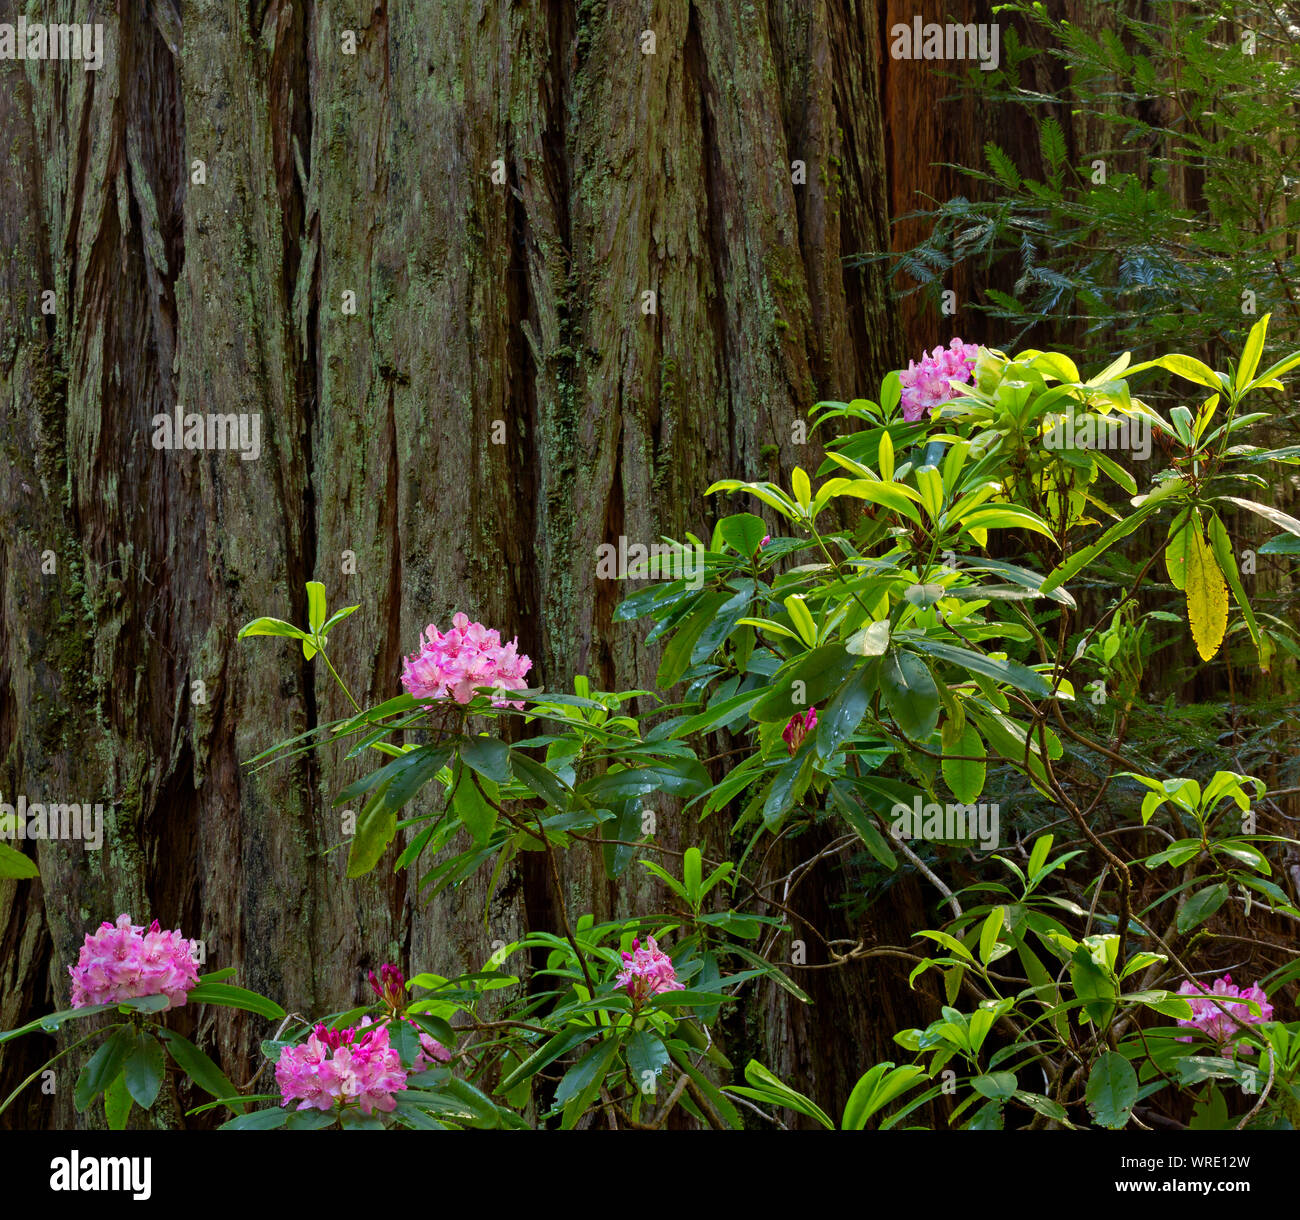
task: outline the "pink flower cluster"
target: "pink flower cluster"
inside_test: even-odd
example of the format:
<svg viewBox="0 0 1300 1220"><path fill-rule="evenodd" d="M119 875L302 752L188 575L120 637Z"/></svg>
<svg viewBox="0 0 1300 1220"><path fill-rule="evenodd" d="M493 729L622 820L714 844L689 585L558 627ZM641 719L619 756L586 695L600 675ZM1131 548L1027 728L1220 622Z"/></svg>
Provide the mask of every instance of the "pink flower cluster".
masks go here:
<svg viewBox="0 0 1300 1220"><path fill-rule="evenodd" d="M516 639L505 645L501 644L499 633L477 622L471 623L465 613L456 613L451 631L440 633L432 623L421 637L421 649L405 660L401 681L407 692L417 699L450 697L463 704L470 701L477 687L492 687L499 692L526 689L525 676L532 667L531 658L518 653ZM493 706L522 709L525 704L493 697Z"/></svg>
<svg viewBox="0 0 1300 1220"><path fill-rule="evenodd" d="M965 344L958 338L953 338L948 349L936 346L931 354L923 356L921 362L909 361L908 369L900 372L900 381L903 387L901 400L904 420L911 422L927 418L932 410L956 397L956 392L949 383L951 378L968 383L971 379L979 349L977 345Z"/></svg>
<svg viewBox="0 0 1300 1220"><path fill-rule="evenodd" d="M72 1007L78 1008L164 994L168 1000L167 1008L185 1004L188 990L198 983L192 943L176 931L162 931L156 919L148 927L133 925L128 914L122 913L115 924L105 921L94 934L87 934L76 965L68 967L72 982Z"/></svg>
<svg viewBox="0 0 1300 1220"><path fill-rule="evenodd" d="M632 941L632 952L623 951L622 956L623 965L616 978L616 987L625 988L635 1008L641 1007L650 997L665 992L684 989L684 984L677 981L672 961L658 946L653 937L647 937L646 945L642 948L638 937Z"/></svg>
<svg viewBox="0 0 1300 1220"><path fill-rule="evenodd" d="M317 1025L305 1044L284 1048L276 1065L276 1080L282 1094L282 1107L297 1099L297 1110L312 1108L324 1111L355 1102L367 1116L375 1109L389 1113L396 1107L395 1093L406 1089L407 1072L402 1068L398 1051L390 1045L387 1024L372 1025L368 1016L356 1027L340 1031Z"/></svg>
<svg viewBox="0 0 1300 1220"><path fill-rule="evenodd" d="M795 755L806 738L817 725L816 707L810 707L805 715L801 717L798 713L792 716L782 733L782 738L786 743L791 756Z"/></svg>
<svg viewBox="0 0 1300 1220"><path fill-rule="evenodd" d="M1198 1029L1222 1046L1235 1037L1245 1025L1272 1020L1273 1007L1258 984L1242 989L1231 983L1231 975L1225 975L1210 986L1199 982L1184 981L1179 990L1180 995L1188 998L1192 1009L1192 1018L1178 1020L1177 1025ZM1242 1000L1253 1000L1259 1005L1260 1012L1257 1016L1242 1004ZM1254 1047L1244 1043L1241 1048L1246 1053L1254 1053ZM1240 1011L1231 1015L1223 1010L1239 1007ZM1191 1042L1192 1037L1183 1037L1178 1041ZM1201 998L1211 996L1216 999Z"/></svg>

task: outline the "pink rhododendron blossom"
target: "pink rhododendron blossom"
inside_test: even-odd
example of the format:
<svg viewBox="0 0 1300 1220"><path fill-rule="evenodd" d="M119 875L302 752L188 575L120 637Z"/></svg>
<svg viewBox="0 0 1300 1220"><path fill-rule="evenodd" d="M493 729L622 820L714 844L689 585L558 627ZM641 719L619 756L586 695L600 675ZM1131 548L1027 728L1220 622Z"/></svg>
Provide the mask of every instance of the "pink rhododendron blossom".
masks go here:
<svg viewBox="0 0 1300 1220"><path fill-rule="evenodd" d="M817 725L816 708L811 706L805 715L801 716L797 713L793 715L781 735L788 747L791 757L795 754L808 735Z"/></svg>
<svg viewBox="0 0 1300 1220"><path fill-rule="evenodd" d="M1198 1029L1222 1046L1237 1036L1243 1026L1272 1020L1273 1007L1258 984L1242 989L1231 983L1231 975L1225 975L1210 986L1200 982L1183 981L1178 994L1188 998L1192 1009L1192 1018L1178 1020L1177 1025ZM1259 1006L1260 1012L1257 1016L1244 1004L1242 1000L1254 1000ZM1254 1053L1254 1048L1244 1043L1240 1049L1245 1053ZM1182 1037L1178 1041L1191 1042L1192 1037Z"/></svg>
<svg viewBox="0 0 1300 1220"><path fill-rule="evenodd" d="M632 952L623 951L622 956L623 965L616 978L616 987L625 988L634 1006L638 1008L654 995L675 990L683 990L685 985L677 980L671 959L659 949L653 937L647 937L646 945L642 947L638 937L632 941Z"/></svg>
<svg viewBox="0 0 1300 1220"><path fill-rule="evenodd" d="M459 703L469 703L477 687L492 687L499 692L526 689L525 676L532 667L531 658L518 653L517 638L506 645L501 645L499 633L477 622L471 623L465 613L456 613L451 630L443 634L431 623L422 636L420 650L405 660L401 681L407 692L417 699L450 697ZM524 703L493 697L492 702L496 707L510 706L522 710Z"/></svg>
<svg viewBox="0 0 1300 1220"><path fill-rule="evenodd" d="M276 1066L276 1080L282 1094L282 1107L296 1100L298 1110L313 1108L324 1111L355 1102L367 1116L377 1109L388 1113L396 1107L395 1093L405 1089L407 1076L396 1049L390 1045L387 1024L373 1024L367 1016L355 1027L340 1031L317 1025L305 1044L283 1048Z"/></svg>
<svg viewBox="0 0 1300 1220"><path fill-rule="evenodd" d="M412 1069L417 1073L425 1071L437 1063L445 1063L451 1060L451 1052L444 1046L425 1031L419 1029L419 1038L421 1049L416 1055Z"/></svg>
<svg viewBox="0 0 1300 1220"><path fill-rule="evenodd" d="M908 369L900 372L899 376L902 387L901 401L904 420L911 422L927 418L932 410L956 397L957 393L950 384L950 379L970 382L979 349L977 345L965 344L958 338L953 338L948 349L937 346L919 362L909 361Z"/></svg>
<svg viewBox="0 0 1300 1220"><path fill-rule="evenodd" d="M185 1004L188 991L198 982L192 941L182 937L178 931L162 931L157 920L146 927L132 924L129 914L120 914L115 924L105 921L94 934L87 934L76 965L68 967L72 980L72 1007L78 1008L164 994L168 1000L167 1008Z"/></svg>

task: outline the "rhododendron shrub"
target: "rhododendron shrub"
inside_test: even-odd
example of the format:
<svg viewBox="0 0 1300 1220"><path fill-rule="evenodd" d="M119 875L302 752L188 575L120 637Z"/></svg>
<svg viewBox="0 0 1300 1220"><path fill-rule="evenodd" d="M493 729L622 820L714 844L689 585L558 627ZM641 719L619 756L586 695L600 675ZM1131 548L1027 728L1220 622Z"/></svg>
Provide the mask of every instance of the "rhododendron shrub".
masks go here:
<svg viewBox="0 0 1300 1220"><path fill-rule="evenodd" d="M1276 522L1276 512L1249 500L1239 432L1259 419L1237 405L1300 360L1259 371L1264 320L1235 370L1221 376L1180 355L1133 367L1126 357L1087 377L1064 353L992 351L954 339L884 379L878 401L820 405L816 425L852 424L828 440L818 476L796 467L787 484L723 479L711 491L749 499L702 540L704 581L658 582L627 597L615 621L648 616L662 651L656 683L667 705L578 683L572 695L492 685L494 638L455 618L449 639L432 628L402 674L407 696L358 715L338 732L390 757L338 799L368 801L351 850L359 872L374 866L397 833L396 814L425 783L440 789L441 807L414 815L397 865L419 869L421 891L432 895L482 869L495 880L519 852L558 852L595 850L613 882L634 862L661 882L671 908L600 930L568 918L493 955L499 971L522 949L545 949L558 990L537 1021L564 1045L565 1070L542 1110L543 1121L660 1122L652 1100L634 1093L637 1065L658 1064L701 1112L738 1126L737 1096L833 1126L827 1111L753 1062L740 1083L702 1067L689 1048L710 1045L720 1002L774 985L799 998L800 960L775 966L776 947L799 926L798 901L773 910L754 897L782 879L763 875L762 839L836 823L863 848L856 867L868 877L912 872L934 887L951 918L921 934L936 949L915 972L942 971L949 1006L933 1025L896 1034L911 1062L868 1065L839 1122L849 1128L896 1121L940 1095L942 1072L957 1066L961 1125L1125 1126L1163 1090L1213 1091L1240 1069L1207 1059L1183 1031L1195 1024L1244 1059L1266 1050L1274 1071L1273 1101L1259 1121L1287 1112L1300 1071L1300 1041L1275 1016L1286 973L1261 980L1257 1020L1205 1016L1188 971L1185 940L1233 892L1250 892L1256 909L1300 913L1267 877L1277 838L1231 829L1223 810L1252 807L1264 785L1237 772L1170 778L1117 746L1098 755L1088 734L1114 735L1116 726L1082 724L1076 691L1100 671L1136 696L1126 614L1152 563L1131 562L1136 584L1094 623L1083 620L1069 586L1086 565L1163 517L1169 538L1164 557L1198 655L1207 660L1224 644L1231 605L1261 666L1277 652L1279 625L1254 614L1216 508L1197 491L1210 477L1243 493L1233 500ZM1017 858L993 852L975 897L943 882L952 830L925 844L924 808L974 810L994 783L1030 810ZM703 817L723 815L749 845L737 860L663 855L644 812L650 801L683 802ZM1217 389L1229 412L1163 419L1130 390L1130 379L1155 369ZM1165 435L1175 461L1143 484L1103 446L1059 443L1060 435L1111 436L1116 421ZM1145 823L1168 818L1173 847L1145 858L1097 836L1086 814L1106 794ZM498 1061L502 1096L522 1101L536 1072L533 1042ZM473 1024L478 1010L436 1000L464 986L431 977L430 1013ZM1162 883L1186 889L1170 927L1154 919ZM1089 867L1091 914L1056 879ZM1067 852L1033 826L1065 822L1076 836ZM1108 489L1121 497L1111 528L1096 525ZM428 732L415 745L381 733L418 725ZM748 747L720 751L709 735L724 729ZM808 967L843 968L860 950L850 949ZM588 1005L605 1015L608 1033L582 1022ZM526 746L496 725L517 718Z"/></svg>
<svg viewBox="0 0 1300 1220"><path fill-rule="evenodd" d="M1266 318L1223 373L1182 354L1082 371L1064 352L1001 352L954 341L882 381L877 400L819 404L814 419L825 453L779 480L722 479L710 493L732 498L709 532L684 539L702 558L691 578L629 587L613 621L646 620L641 635L658 657L653 690L550 689L519 647L527 622L485 626L454 606L427 607L428 627L376 706L362 707L329 656L331 634L356 606L328 615L324 586L308 583L306 626L259 618L239 634L288 638L333 677L317 728L248 761L262 767L310 748L374 764L332 797L358 811L346 873L406 869L418 898L483 892L487 906L460 917L486 920L502 885L547 876L555 923L494 944L460 976L358 966L338 1012L301 1015L209 974L194 984L160 946L148 967L112 966L108 929L82 964L79 997L118 997L117 982L164 989L124 1000L79 1083L79 1105L100 1094L118 1117L117 1086L142 1021L184 1000L242 1006L264 1022L263 1065L237 1063L240 1088L163 1025L146 1034L213 1098L227 1128L608 1127L815 1125L1093 1128L1300 1125L1300 1024L1294 1020L1298 964L1257 928L1300 920L1285 859L1296 843L1260 776L1205 764L1199 747L1172 758L1130 738L1134 717L1171 718L1143 702L1142 673L1158 649L1162 664L1267 666L1300 654L1293 626L1237 564L1247 542L1261 555L1294 553L1300 522L1259 499L1260 466L1295 464L1298 454L1249 444L1261 392L1277 392L1300 353L1261 370ZM734 1064L756 1011L809 1003L808 980L868 969L935 983L933 1020L893 1032L893 1057L869 1063L843 1096L810 1097L757 1060ZM925 892L929 922L908 945L877 944L869 909L904 878ZM1155 430L1162 462L1054 438L1099 435L1117 421ZM620 892L619 919L574 909L563 864ZM1196 388L1197 403L1162 416L1137 396L1143 379L1172 375ZM1241 991L1224 972L1248 956L1257 984ZM1284 775L1282 763L1254 751L1262 774ZM276 1092L253 1093L260 1072L277 1082ZM92 1018L114 1004L68 1010Z"/></svg>

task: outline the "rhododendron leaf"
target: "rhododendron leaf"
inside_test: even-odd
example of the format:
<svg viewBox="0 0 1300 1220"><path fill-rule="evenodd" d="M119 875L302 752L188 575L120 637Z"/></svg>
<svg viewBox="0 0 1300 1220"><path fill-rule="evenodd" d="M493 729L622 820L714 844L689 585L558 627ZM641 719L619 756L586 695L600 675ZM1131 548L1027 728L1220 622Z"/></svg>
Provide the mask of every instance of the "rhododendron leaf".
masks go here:
<svg viewBox="0 0 1300 1220"><path fill-rule="evenodd" d="M517 1085L526 1080L561 1056L600 1032L596 1026L580 1026L566 1029L556 1034L509 1073L497 1087L496 1092L503 1095L509 1092Z"/></svg>
<svg viewBox="0 0 1300 1220"><path fill-rule="evenodd" d="M1224 854L1256 871L1267 875L1272 871L1265 856L1254 848L1244 843L1230 840L1223 842L1217 842L1212 845L1212 852Z"/></svg>
<svg viewBox="0 0 1300 1220"><path fill-rule="evenodd" d="M1177 930L1181 934L1187 933L1214 914L1228 898L1228 885L1224 881L1202 889L1190 898L1179 910L1176 921Z"/></svg>
<svg viewBox="0 0 1300 1220"><path fill-rule="evenodd" d="M921 658L912 653L892 650L883 657L880 667L880 689L888 710L906 737L918 740L926 740L937 726L940 707L938 692L928 667Z"/></svg>
<svg viewBox="0 0 1300 1220"><path fill-rule="evenodd" d="M323 1129L333 1126L338 1120L338 1116L332 1111L321 1111L313 1109L290 1111L285 1125L288 1130L316 1130Z"/></svg>
<svg viewBox="0 0 1300 1220"><path fill-rule="evenodd" d="M326 602L326 593L324 585L319 582L312 581L305 584L307 597L308 621L312 633L318 634L326 618L327 609Z"/></svg>
<svg viewBox="0 0 1300 1220"><path fill-rule="evenodd" d="M834 1129L834 1124L821 1108L808 1098L784 1083L758 1061L751 1059L745 1069L745 1078L751 1087L733 1087L730 1091L776 1105L792 1109L801 1114L813 1118L828 1129Z"/></svg>
<svg viewBox="0 0 1300 1220"><path fill-rule="evenodd" d="M1002 1071L978 1076L971 1081L972 1088L982 1096L992 1099L1008 1099L1015 1093L1017 1085L1015 1073Z"/></svg>
<svg viewBox="0 0 1300 1220"><path fill-rule="evenodd" d="M819 757L828 758L835 753L842 743L856 732L875 692L877 663L872 660L848 677L817 720L815 748Z"/></svg>
<svg viewBox="0 0 1300 1220"><path fill-rule="evenodd" d="M1097 1060L1090 1073L1086 1089L1086 1100L1093 1117L1102 1127L1119 1130L1127 1124L1139 1094L1139 1081L1134 1068L1126 1057L1113 1051L1107 1051Z"/></svg>
<svg viewBox="0 0 1300 1220"><path fill-rule="evenodd" d="M852 480L841 489L841 495L856 498L903 515L919 526L922 517L915 506L914 499L919 500L919 493L906 485L893 482L887 483L864 479Z"/></svg>
<svg viewBox="0 0 1300 1220"><path fill-rule="evenodd" d="M0 877L20 879L38 877L39 871L36 862L29 857L4 843L0 843Z"/></svg>
<svg viewBox="0 0 1300 1220"><path fill-rule="evenodd" d="M1212 551L1240 609L1248 631L1257 651L1261 671L1267 673L1270 668L1272 655L1275 649L1270 637L1260 631L1253 609L1244 589L1230 540L1222 521L1217 514L1212 513L1209 520L1208 531Z"/></svg>
<svg viewBox="0 0 1300 1220"><path fill-rule="evenodd" d="M359 605L353 605L339 610L329 617L322 625L319 631L322 640L326 637L333 626L359 609Z"/></svg>
<svg viewBox="0 0 1300 1220"><path fill-rule="evenodd" d="M973 804L982 792L986 777L986 752L977 728L970 721L959 727L956 721L949 719L944 722L941 740L944 757L941 763L943 776L951 791L963 804ZM949 757L956 754L963 757Z"/></svg>
<svg viewBox="0 0 1300 1220"><path fill-rule="evenodd" d="M1225 580L1211 549L1200 530L1192 531L1187 552L1186 583L1185 588L1190 626L1197 651L1202 660L1208 661L1217 653L1226 632L1228 613L1228 595Z"/></svg>
<svg viewBox="0 0 1300 1220"><path fill-rule="evenodd" d="M378 1113L366 1114L359 1109L348 1108L339 1115L338 1120L340 1127L345 1130L383 1130L385 1125Z"/></svg>
<svg viewBox="0 0 1300 1220"><path fill-rule="evenodd" d="M124 1074L120 1074L106 1088L104 1094L104 1108L107 1125L110 1130L125 1130L133 1105L132 1095L128 1090Z"/></svg>
<svg viewBox="0 0 1300 1220"><path fill-rule="evenodd" d="M990 657L982 653L958 647L926 637L919 637L911 642L917 649L1000 683L1011 685L1033 697L1044 698L1051 694L1051 687L1041 674L1015 661Z"/></svg>
<svg viewBox="0 0 1300 1220"><path fill-rule="evenodd" d="M160 1035L171 1058L190 1080L212 1096L222 1100L237 1112L242 1113L246 1103L238 1096L238 1091L215 1063L192 1042L170 1029L162 1029Z"/></svg>
<svg viewBox="0 0 1300 1220"><path fill-rule="evenodd" d="M290 1113L279 1106L272 1108L242 1114L221 1125L220 1130L264 1130L277 1129L286 1125Z"/></svg>
<svg viewBox="0 0 1300 1220"><path fill-rule="evenodd" d="M795 983L781 970L759 954L740 944L725 945L725 953L738 956L755 966L761 973L803 1003L812 1003L812 997ZM721 916L702 917L701 922L710 923L721 921ZM762 920L766 923L773 923L779 926L779 921ZM762 917L754 917L755 923Z"/></svg>
<svg viewBox="0 0 1300 1220"><path fill-rule="evenodd" d="M447 1048L454 1047L456 1040L456 1034L452 1026L442 1018L428 1013L411 1011L408 1016L426 1032Z"/></svg>
<svg viewBox="0 0 1300 1220"><path fill-rule="evenodd" d="M551 771L526 754L517 749L510 749L510 759L514 776L550 806L560 811L567 810L570 798L564 785Z"/></svg>
<svg viewBox="0 0 1300 1220"><path fill-rule="evenodd" d="M39 1029L48 1032L55 1032L65 1021L84 1018L107 1011L116 1006L112 1004L99 1004L59 1011L39 1017L19 1027L6 1031L0 1032L0 1044Z"/></svg>
<svg viewBox="0 0 1300 1220"><path fill-rule="evenodd" d="M892 870L897 868L897 859L884 836L857 802L838 781L830 786L833 798L851 827L863 841L871 855L886 867Z"/></svg>
<svg viewBox="0 0 1300 1220"><path fill-rule="evenodd" d="M951 516L961 524L962 532L998 528L1017 528L1028 529L1045 537L1056 543L1056 537L1041 518L1028 509L1012 504L979 506L968 514L956 513Z"/></svg>
<svg viewBox="0 0 1300 1220"><path fill-rule="evenodd" d="M1130 374L1153 365L1164 368L1189 381L1221 392L1227 389L1223 378L1198 359L1179 353L1170 353L1130 369Z"/></svg>
<svg viewBox="0 0 1300 1220"><path fill-rule="evenodd" d="M1232 496L1220 496L1219 499L1229 502L1253 512L1293 535L1300 536L1300 521L1269 505L1265 505Z"/></svg>
<svg viewBox="0 0 1300 1220"><path fill-rule="evenodd" d="M663 1068L669 1061L669 1052L660 1036L649 1030L637 1030L629 1037L626 1048L627 1061L634 1077L634 1084L644 1092L648 1092L647 1085L653 1086L654 1078L660 1076Z"/></svg>
<svg viewBox="0 0 1300 1220"><path fill-rule="evenodd" d="M614 816L602 830L602 853L606 876L611 879L621 876L630 864L639 849L635 845L643 836L642 826L644 814L639 796L617 803Z"/></svg>
<svg viewBox="0 0 1300 1220"><path fill-rule="evenodd" d="M188 992L188 1001L205 1003L251 1011L275 1021L283 1020L287 1014L276 1002L256 992L221 982L201 981Z"/></svg>
<svg viewBox="0 0 1300 1220"><path fill-rule="evenodd" d="M119 1027L113 1032L111 1037L98 1048L79 1074L74 1087L74 1104L78 1113L83 1112L95 1098L102 1093L121 1071L126 1058L134 1048L134 1031L128 1027Z"/></svg>
<svg viewBox="0 0 1300 1220"><path fill-rule="evenodd" d="M743 1129L744 1123L739 1111L728 1097L718 1089L717 1085L695 1066L690 1055L677 1044L669 1047L672 1060L700 1091L721 1118L733 1129ZM703 1121L703 1117L693 1105L687 1106L688 1095L683 1095L682 1101L683 1107Z"/></svg>
<svg viewBox="0 0 1300 1220"><path fill-rule="evenodd" d="M756 939L763 929L758 917L743 915L734 911L724 911L719 913L700 915L697 921L703 924L722 928L731 935L748 939ZM727 945L728 951L736 951L740 946Z"/></svg>
<svg viewBox="0 0 1300 1220"><path fill-rule="evenodd" d="M135 1012L150 1013L163 1011L170 1006L170 999L165 995L158 994L148 996L134 997L118 1002L119 1011L126 1012L130 1011Z"/></svg>
<svg viewBox="0 0 1300 1220"><path fill-rule="evenodd" d="M606 1071L614 1059L618 1049L618 1041L611 1037L603 1040L590 1050L572 1067L565 1073L555 1090L555 1104L559 1106L579 1097L589 1090L594 1094L603 1080Z"/></svg>
<svg viewBox="0 0 1300 1220"><path fill-rule="evenodd" d="M806 755L802 758L791 758L778 769L768 791L762 810L763 823L770 830L775 830L796 799L797 786L801 774L805 769L805 762L811 759L811 755Z"/></svg>
<svg viewBox="0 0 1300 1220"><path fill-rule="evenodd" d="M1106 530L1096 542L1073 553L1071 557L1056 568L1042 581L1041 592L1049 593L1070 579L1116 542L1137 530L1146 518L1159 507L1148 499L1138 511Z"/></svg>
<svg viewBox="0 0 1300 1220"><path fill-rule="evenodd" d="M302 639L309 639L310 635L297 627L282 620L264 617L254 620L240 629L237 635L238 640L253 636L275 636Z"/></svg>
<svg viewBox="0 0 1300 1220"><path fill-rule="evenodd" d="M830 643L802 654L774 675L767 691L750 711L751 718L758 722L787 721L794 713L805 714L809 707L818 706L836 689L857 663L857 658L847 652L843 644Z"/></svg>
<svg viewBox="0 0 1300 1220"><path fill-rule="evenodd" d="M763 539L769 532L767 525L760 517L750 513L740 513L723 518L719 523L718 527L721 538L741 555L747 558L751 557L759 550Z"/></svg>
<svg viewBox="0 0 1300 1220"><path fill-rule="evenodd" d="M917 1065L895 1066L891 1060L873 1067L862 1076L854 1087L846 1104L841 1122L841 1130L863 1130L872 1116L918 1082L926 1078L925 1070Z"/></svg>
<svg viewBox="0 0 1300 1220"><path fill-rule="evenodd" d="M410 1129L419 1130L447 1130L446 1126L428 1115L416 1105L399 1101L392 1113L396 1121Z"/></svg>
<svg viewBox="0 0 1300 1220"><path fill-rule="evenodd" d="M135 1040L134 1046L124 1063L123 1072L125 1087L131 1098L145 1110L150 1109L156 1098L165 1072L165 1062L162 1047L152 1034L141 1032Z"/></svg>
<svg viewBox="0 0 1300 1220"><path fill-rule="evenodd" d="M509 746L504 741L476 735L460 746L460 755L466 764L482 775L499 784L507 783L511 777Z"/></svg>
<svg viewBox="0 0 1300 1220"><path fill-rule="evenodd" d="M474 778L474 772L462 764L457 764L455 784L451 800L451 807L476 844L486 845L497 822L497 811L485 798Z"/></svg>
<svg viewBox="0 0 1300 1220"><path fill-rule="evenodd" d="M354 835L351 841L347 865L347 877L354 878L365 875L375 867L398 830L396 812L386 806L382 790L368 801L358 818Z"/></svg>
<svg viewBox="0 0 1300 1220"><path fill-rule="evenodd" d="M696 644L720 607L731 598L731 594L719 591L706 594L700 597L691 611L681 623L665 648L656 678L656 685L664 689L674 686L686 672L692 663L692 654Z"/></svg>
<svg viewBox="0 0 1300 1220"><path fill-rule="evenodd" d="M1187 568L1194 534L1199 533L1201 528L1199 513L1192 509L1186 509L1177 514L1172 523L1164 553L1164 559L1166 570L1174 587L1180 591L1185 588Z"/></svg>
<svg viewBox="0 0 1300 1220"><path fill-rule="evenodd" d="M642 796L652 792L663 792L676 796L696 796L709 789L712 783L708 774L696 760L692 759L664 760L653 766L637 767L605 774L588 781L579 787L579 792L596 801Z"/></svg>

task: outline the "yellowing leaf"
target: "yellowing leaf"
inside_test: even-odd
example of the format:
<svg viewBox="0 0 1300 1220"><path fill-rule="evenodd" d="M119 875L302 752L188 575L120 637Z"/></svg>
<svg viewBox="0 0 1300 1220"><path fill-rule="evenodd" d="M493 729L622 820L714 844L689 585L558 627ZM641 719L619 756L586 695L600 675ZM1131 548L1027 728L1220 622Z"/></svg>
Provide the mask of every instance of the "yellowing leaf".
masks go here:
<svg viewBox="0 0 1300 1220"><path fill-rule="evenodd" d="M1194 641L1201 659L1208 661L1216 654L1226 632L1228 605L1228 596L1226 583L1209 545L1200 530L1192 533L1191 544L1187 550L1186 581L1185 590L1187 597L1189 621Z"/></svg>

